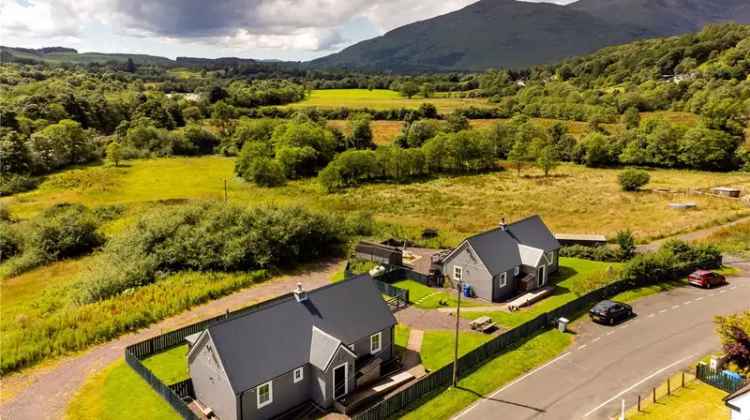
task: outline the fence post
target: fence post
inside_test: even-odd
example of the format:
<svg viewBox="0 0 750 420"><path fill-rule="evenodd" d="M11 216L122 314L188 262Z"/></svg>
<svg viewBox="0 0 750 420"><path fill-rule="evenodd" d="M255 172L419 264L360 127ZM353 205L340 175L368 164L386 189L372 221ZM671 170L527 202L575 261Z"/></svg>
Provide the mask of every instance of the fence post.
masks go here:
<svg viewBox="0 0 750 420"><path fill-rule="evenodd" d="M656 403L656 387L653 388L652 401L654 403Z"/></svg>
<svg viewBox="0 0 750 420"><path fill-rule="evenodd" d="M671 378L668 378L667 381L667 395L670 396L671 396L671 384L670 382Z"/></svg>
<svg viewBox="0 0 750 420"><path fill-rule="evenodd" d="M641 413L641 397L642 396L638 395L637 404L637 412Z"/></svg>
<svg viewBox="0 0 750 420"><path fill-rule="evenodd" d="M685 386L685 373L686 372L682 371L681 380L681 385L683 389Z"/></svg>

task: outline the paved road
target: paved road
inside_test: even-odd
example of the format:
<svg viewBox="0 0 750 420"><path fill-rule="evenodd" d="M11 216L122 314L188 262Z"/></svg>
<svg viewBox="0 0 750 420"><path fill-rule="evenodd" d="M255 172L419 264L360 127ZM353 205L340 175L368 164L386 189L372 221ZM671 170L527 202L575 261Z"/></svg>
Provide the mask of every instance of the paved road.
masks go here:
<svg viewBox="0 0 750 420"><path fill-rule="evenodd" d="M747 270L743 277L730 278L730 285L710 290L685 287L639 300L633 306L638 316L618 326L612 327L594 324L587 320L576 327L579 331L572 347L558 358L499 390L466 409L454 418L461 420L482 419L524 420L529 419L609 419L617 413L624 397L627 406L633 406L638 394L643 395L670 376L721 346L714 331L713 316L750 310L750 277Z"/></svg>

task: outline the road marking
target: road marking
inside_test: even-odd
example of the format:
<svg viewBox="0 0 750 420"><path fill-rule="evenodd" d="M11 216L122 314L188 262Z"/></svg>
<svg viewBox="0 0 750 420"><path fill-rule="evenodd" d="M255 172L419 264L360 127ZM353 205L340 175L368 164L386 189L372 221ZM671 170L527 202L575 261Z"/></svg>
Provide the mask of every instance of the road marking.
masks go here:
<svg viewBox="0 0 750 420"><path fill-rule="evenodd" d="M713 297L717 294L714 293L712 293L707 296L709 297Z"/></svg>
<svg viewBox="0 0 750 420"><path fill-rule="evenodd" d="M734 290L738 287L737 286L734 286L730 287L730 290Z"/></svg>
<svg viewBox="0 0 750 420"><path fill-rule="evenodd" d="M726 293L726 290L722 290L717 293L722 294Z"/></svg>
<svg viewBox="0 0 750 420"><path fill-rule="evenodd" d="M655 317L656 314L652 313L648 315L648 318L652 318Z"/></svg>
<svg viewBox="0 0 750 420"><path fill-rule="evenodd" d="M609 332L605 335L609 336L613 334L614 334L615 331L611 331Z"/></svg>
<svg viewBox="0 0 750 420"><path fill-rule="evenodd" d="M486 398L480 400L468 407L463 411L454 417L452 419L457 419L469 412L471 410L479 405L486 399L491 399L500 393L514 385L522 381L545 368L571 355L570 351L535 369L521 377L515 380L496 391L492 394Z"/></svg>
<svg viewBox="0 0 750 420"><path fill-rule="evenodd" d="M620 329L621 329L621 330L626 328L630 325L628 324L626 324L618 328Z"/></svg>
<svg viewBox="0 0 750 420"><path fill-rule="evenodd" d="M674 309L672 310L679 308L680 305L675 305L670 309Z"/></svg>
<svg viewBox="0 0 750 420"><path fill-rule="evenodd" d="M660 369L648 376L644 378L640 381L626 389L622 391L616 395L585 414L584 417L587 417L597 411L626 393L637 387L656 376L669 369L685 361L693 358L698 355L697 353L684 358L679 360L665 367Z"/></svg>
<svg viewBox="0 0 750 420"><path fill-rule="evenodd" d="M700 301L704 298L703 297L699 297L695 299L696 303L698 301Z"/></svg>
<svg viewBox="0 0 750 420"><path fill-rule="evenodd" d="M683 303L684 305L688 305L692 303L692 301L687 301Z"/></svg>
<svg viewBox="0 0 750 420"><path fill-rule="evenodd" d="M667 311L667 309L663 309L659 310L659 313L663 313Z"/></svg>
<svg viewBox="0 0 750 420"><path fill-rule="evenodd" d="M601 337L598 337L594 339L591 342L591 344L598 342L600 339L601 341Z"/></svg>
<svg viewBox="0 0 750 420"><path fill-rule="evenodd" d="M587 346L589 345L585 344L580 346L579 345L578 350L582 350L586 348L587 348Z"/></svg>

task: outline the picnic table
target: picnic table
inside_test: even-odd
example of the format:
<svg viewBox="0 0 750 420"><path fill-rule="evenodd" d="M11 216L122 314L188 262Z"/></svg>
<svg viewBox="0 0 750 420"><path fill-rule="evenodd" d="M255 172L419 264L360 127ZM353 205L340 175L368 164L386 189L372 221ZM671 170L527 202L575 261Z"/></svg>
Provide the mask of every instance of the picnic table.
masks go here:
<svg viewBox="0 0 750 420"><path fill-rule="evenodd" d="M485 333L488 333L496 327L496 323L492 321L490 317L486 316L482 316L472 321L471 321L470 325L471 329Z"/></svg>

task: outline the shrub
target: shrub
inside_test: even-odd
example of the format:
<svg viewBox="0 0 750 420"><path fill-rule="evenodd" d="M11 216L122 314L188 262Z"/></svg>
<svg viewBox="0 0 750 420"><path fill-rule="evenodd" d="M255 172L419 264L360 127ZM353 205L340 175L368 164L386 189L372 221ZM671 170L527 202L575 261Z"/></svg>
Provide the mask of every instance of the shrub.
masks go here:
<svg viewBox="0 0 750 420"><path fill-rule="evenodd" d="M4 222L0 222L0 261L4 261L16 255L22 251L22 239L10 223Z"/></svg>
<svg viewBox="0 0 750 420"><path fill-rule="evenodd" d="M35 177L27 175L15 174L2 174L0 177L0 196L4 196L16 194L34 189L41 181L41 177Z"/></svg>
<svg viewBox="0 0 750 420"><path fill-rule="evenodd" d="M592 247L580 245L564 246L560 250L560 256L565 257L579 258L584 259L598 261L613 262L622 261L621 254L616 250L607 246L600 246Z"/></svg>
<svg viewBox="0 0 750 420"><path fill-rule="evenodd" d="M248 169L243 174L243 178L253 181L257 185L265 187L272 187L284 185L287 182L284 174L284 169L278 161L267 158L259 158L252 161Z"/></svg>
<svg viewBox="0 0 750 420"><path fill-rule="evenodd" d="M343 243L346 235L339 223L332 218L312 213L299 208L267 208L247 210L236 207L210 204L200 204L156 209L139 219L133 227L109 242L79 282L77 301L87 303L107 298L129 289L149 284L167 273L185 270L231 272L283 266L291 266L335 252Z"/></svg>
<svg viewBox="0 0 750 420"><path fill-rule="evenodd" d="M718 333L721 339L724 350L731 360L734 363L741 369L750 371L750 311L737 314L724 317L724 316L717 317L715 321Z"/></svg>
<svg viewBox="0 0 750 420"><path fill-rule="evenodd" d="M720 251L716 247L709 245L692 246L683 241L668 241L657 252L637 255L627 263L623 271L623 279L629 281L632 287L640 287L666 281L676 280L699 268L706 269L718 268L721 264L722 259Z"/></svg>
<svg viewBox="0 0 750 420"><path fill-rule="evenodd" d="M650 175L645 170L633 169L627 169L618 174L618 180L623 191L636 191L646 184L650 181Z"/></svg>

